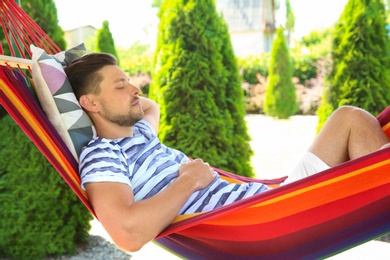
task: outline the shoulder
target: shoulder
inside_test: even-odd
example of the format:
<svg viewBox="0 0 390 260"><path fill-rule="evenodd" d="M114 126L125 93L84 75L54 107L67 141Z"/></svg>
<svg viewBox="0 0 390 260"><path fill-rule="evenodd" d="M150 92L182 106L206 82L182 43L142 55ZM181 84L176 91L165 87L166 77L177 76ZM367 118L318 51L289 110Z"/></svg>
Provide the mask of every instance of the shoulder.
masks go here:
<svg viewBox="0 0 390 260"><path fill-rule="evenodd" d="M80 170L82 171L90 167L95 167L99 166L101 167L105 165L116 165L120 166L126 161L124 157L120 147L113 141L97 137L90 141L88 145L84 147L80 155L79 166Z"/></svg>
<svg viewBox="0 0 390 260"><path fill-rule="evenodd" d="M154 129L150 123L145 120L142 119L133 126L133 134L135 135L141 133L141 134L148 133L151 135L155 135L155 133Z"/></svg>
<svg viewBox="0 0 390 260"><path fill-rule="evenodd" d="M90 157L94 157L104 155L114 154L118 151L120 150L116 143L110 140L104 139L105 138L96 137L89 142L88 145L83 148L80 155L80 161L82 161L86 159L84 158Z"/></svg>
<svg viewBox="0 0 390 260"><path fill-rule="evenodd" d="M100 138L95 138L83 149L80 156L79 171L82 188L85 189L85 183L92 182L100 182L104 181L109 182L118 182L125 183L131 186L128 177L128 169L126 159L120 147L113 141Z"/></svg>

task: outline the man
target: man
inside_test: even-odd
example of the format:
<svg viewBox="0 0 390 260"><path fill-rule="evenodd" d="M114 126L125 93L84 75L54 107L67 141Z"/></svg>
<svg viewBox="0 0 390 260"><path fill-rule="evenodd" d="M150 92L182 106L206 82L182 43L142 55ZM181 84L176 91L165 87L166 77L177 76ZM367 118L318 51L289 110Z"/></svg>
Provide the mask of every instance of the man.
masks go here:
<svg viewBox="0 0 390 260"><path fill-rule="evenodd" d="M179 214L207 211L267 190L265 185L253 183L243 185L229 184L221 180L208 164L199 159L191 161L181 152L161 144L157 137L159 118L159 109L155 102L139 96L140 90L130 83L127 76L117 65L117 61L111 54L93 53L81 57L65 69L80 104L91 118L96 128L98 137L91 141L80 155L80 175L82 184L100 221L117 246L127 251L137 251L146 243L153 239ZM390 141L382 131L375 117L360 109L352 107L342 107L335 111L323 128L305 156L287 180L289 182L308 176L351 159L376 151Z"/></svg>

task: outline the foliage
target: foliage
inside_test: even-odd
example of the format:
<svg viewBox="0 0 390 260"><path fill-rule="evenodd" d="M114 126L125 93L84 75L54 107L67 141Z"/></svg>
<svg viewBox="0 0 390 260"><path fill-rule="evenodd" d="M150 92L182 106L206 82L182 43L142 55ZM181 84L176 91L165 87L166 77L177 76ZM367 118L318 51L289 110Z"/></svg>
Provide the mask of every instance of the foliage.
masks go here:
<svg viewBox="0 0 390 260"><path fill-rule="evenodd" d="M259 74L264 77L268 77L268 69L270 56L269 53L268 53L263 52L265 53L263 53L259 55L251 55L244 57L238 58L238 63L241 74L243 81L252 84L258 83L258 79L257 74Z"/></svg>
<svg viewBox="0 0 390 260"><path fill-rule="evenodd" d="M317 45L325 41L327 41L327 39L331 38L332 28L327 28L329 29L321 30L315 30L311 31L308 35L302 37L300 43L301 44L304 46L309 47L315 45Z"/></svg>
<svg viewBox="0 0 390 260"><path fill-rule="evenodd" d="M319 59L310 54L306 54L300 53L298 49L295 52L296 55L292 56L291 59L292 64L293 68L293 76L298 78L299 82L303 85L306 81L316 77L317 75L317 68L316 63Z"/></svg>
<svg viewBox="0 0 390 260"><path fill-rule="evenodd" d="M118 59L118 64L119 62L119 58L116 51L114 40L109 28L109 23L106 19L104 22L103 20L102 28L98 30L97 35L97 42L96 51L98 52L102 52L109 53L113 55Z"/></svg>
<svg viewBox="0 0 390 260"><path fill-rule="evenodd" d="M300 42L296 42L294 47L290 49L290 54L294 68L293 72L293 76L299 79L300 84L305 84L306 81L317 77L319 63L321 63L323 59L330 59L331 43L332 38L330 28L323 31L313 31L308 35L303 37ZM270 61L270 53L262 53L258 55L251 55L244 57L239 57L238 62L240 70L240 73L244 82L251 84L259 83L258 78L258 73L263 77L268 77L268 69Z"/></svg>
<svg viewBox="0 0 390 260"><path fill-rule="evenodd" d="M152 63L153 61L153 55L151 54L144 54L146 55L121 58L122 61L121 66L129 75L133 76L137 76L142 74L146 74L150 75L153 67Z"/></svg>
<svg viewBox="0 0 390 260"><path fill-rule="evenodd" d="M272 49L268 77L268 84L266 89L266 93L264 107L264 111L266 115L279 118L287 118L295 114L298 108L295 89L294 85L292 81L293 71L284 33L284 29L280 28L277 31L277 36L273 44Z"/></svg>
<svg viewBox="0 0 390 260"><path fill-rule="evenodd" d="M152 69L153 69L153 53L150 52L150 45L141 44L138 40L129 47L128 49L118 48L118 54L121 60L121 66L124 71L131 77L132 83L141 89L144 95L148 95L150 85Z"/></svg>
<svg viewBox="0 0 390 260"><path fill-rule="evenodd" d="M0 121L1 126L0 131L0 225L0 258L5 257L16 259L40 259L47 256L55 256L74 253L76 249L76 243L86 243L92 217L90 213L60 176L9 116L5 116Z"/></svg>
<svg viewBox="0 0 390 260"><path fill-rule="evenodd" d="M148 53L140 56L134 56L130 57L126 56L121 56L121 66L126 73L130 75L131 79L135 81L135 85L141 89L144 95L148 95L150 86L151 76L153 65L152 66L153 58L153 54Z"/></svg>
<svg viewBox="0 0 390 260"><path fill-rule="evenodd" d="M163 143L170 146L181 150L193 158L200 157L214 166L246 176L254 176L250 164L250 156L252 152L249 145L249 139L244 120L244 108L243 96L236 61L234 57L226 25L218 14L213 0L198 1L194 0L174 0L163 2L159 13L160 21L154 60L153 81L148 95L159 103L161 112L160 129L159 135Z"/></svg>
<svg viewBox="0 0 390 260"><path fill-rule="evenodd" d="M364 0L350 0L347 4L336 26L333 38L333 46L332 50L333 66L326 88L327 92L323 101L325 107L334 109L343 105L352 105L360 107L375 115L388 106L390 99L390 72L389 39L386 33L386 18L384 6L382 0L362 1ZM323 122L325 119L319 119Z"/></svg>

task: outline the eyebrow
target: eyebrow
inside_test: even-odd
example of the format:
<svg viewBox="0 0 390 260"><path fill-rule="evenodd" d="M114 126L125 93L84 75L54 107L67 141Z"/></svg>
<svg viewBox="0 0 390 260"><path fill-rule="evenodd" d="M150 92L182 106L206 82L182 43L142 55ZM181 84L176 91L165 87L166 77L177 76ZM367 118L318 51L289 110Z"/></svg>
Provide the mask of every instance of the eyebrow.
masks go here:
<svg viewBox="0 0 390 260"><path fill-rule="evenodd" d="M129 81L130 79L130 77L121 77L119 78L115 80L114 79L114 83L118 83L126 81Z"/></svg>

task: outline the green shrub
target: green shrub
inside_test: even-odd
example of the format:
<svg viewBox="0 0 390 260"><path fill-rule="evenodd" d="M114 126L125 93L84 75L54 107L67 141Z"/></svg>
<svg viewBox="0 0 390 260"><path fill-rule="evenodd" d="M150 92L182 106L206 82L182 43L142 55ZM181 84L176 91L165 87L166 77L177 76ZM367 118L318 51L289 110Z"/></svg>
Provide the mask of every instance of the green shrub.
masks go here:
<svg viewBox="0 0 390 260"><path fill-rule="evenodd" d="M241 74L243 81L248 83L251 84L255 84L259 82L257 77L256 74L260 74L261 76L266 77L268 76L269 58L270 57L269 53L263 53L259 55L249 55L245 57L241 58L238 58L238 65L241 72Z"/></svg>
<svg viewBox="0 0 390 260"><path fill-rule="evenodd" d="M331 34L332 28L329 28L321 31L315 30L311 31L308 35L302 37L300 43L305 46L308 47L321 44L322 43L328 38L329 38Z"/></svg>
<svg viewBox="0 0 390 260"><path fill-rule="evenodd" d="M293 64L293 76L298 78L298 79L301 84L305 84L306 81L316 77L317 75L317 69L316 62L319 59L309 54L306 55L292 56Z"/></svg>
<svg viewBox="0 0 390 260"><path fill-rule="evenodd" d="M56 256L75 253L76 245L87 241L92 215L60 176L9 116L5 116L0 121L0 214L0 257L6 257L16 259L39 259L49 256Z"/></svg>
<svg viewBox="0 0 390 260"><path fill-rule="evenodd" d="M132 76L137 76L141 74L146 74L151 75L151 72L153 67L152 62L153 62L153 58L152 54L147 54L145 55L132 57L124 58L122 59L121 66L125 71L127 73Z"/></svg>
<svg viewBox="0 0 390 260"><path fill-rule="evenodd" d="M277 37L274 42L272 47L271 58L268 77L268 84L266 90L264 107L264 111L266 115L279 118L287 118L295 114L298 109L295 87L292 81L292 67L283 28L279 28L277 31Z"/></svg>

